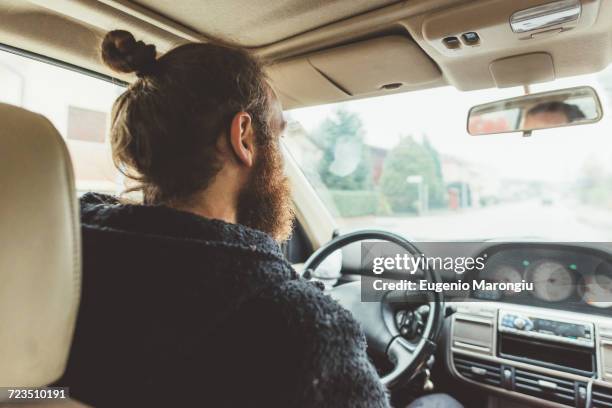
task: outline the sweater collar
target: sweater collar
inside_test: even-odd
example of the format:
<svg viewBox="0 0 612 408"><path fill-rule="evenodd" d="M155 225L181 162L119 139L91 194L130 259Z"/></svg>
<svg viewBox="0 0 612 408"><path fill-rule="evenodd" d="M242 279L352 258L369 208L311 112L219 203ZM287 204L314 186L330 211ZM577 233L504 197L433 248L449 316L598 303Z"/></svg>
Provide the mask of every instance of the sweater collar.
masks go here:
<svg viewBox="0 0 612 408"><path fill-rule="evenodd" d="M238 224L234 224L214 219L210 219L191 213L178 210L164 206L127 204L120 202L117 198L107 195L95 193L87 193L80 199L82 225L99 229L110 229L121 232L168 237L174 239L196 240L215 245L241 247L250 252L264 253L283 260L285 259L279 245L267 233Z"/></svg>

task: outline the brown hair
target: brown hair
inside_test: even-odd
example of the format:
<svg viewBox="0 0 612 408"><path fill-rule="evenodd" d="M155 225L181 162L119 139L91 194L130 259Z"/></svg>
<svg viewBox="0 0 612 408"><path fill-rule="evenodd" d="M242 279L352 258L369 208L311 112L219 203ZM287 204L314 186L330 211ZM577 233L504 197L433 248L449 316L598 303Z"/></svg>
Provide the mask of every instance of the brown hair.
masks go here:
<svg viewBox="0 0 612 408"><path fill-rule="evenodd" d="M139 78L118 98L113 107L110 137L115 165L126 176L139 182L139 186L130 190L142 189L146 204L170 203L190 199L196 193L206 188L220 169L216 146L219 136L228 131L233 117L237 112L244 111L250 113L259 143L268 143L269 127L269 88L261 63L245 50L217 43L190 43L179 46L156 59L155 47L138 41L127 31L115 30L106 34L101 47L102 60L113 70L126 73L135 72Z"/></svg>

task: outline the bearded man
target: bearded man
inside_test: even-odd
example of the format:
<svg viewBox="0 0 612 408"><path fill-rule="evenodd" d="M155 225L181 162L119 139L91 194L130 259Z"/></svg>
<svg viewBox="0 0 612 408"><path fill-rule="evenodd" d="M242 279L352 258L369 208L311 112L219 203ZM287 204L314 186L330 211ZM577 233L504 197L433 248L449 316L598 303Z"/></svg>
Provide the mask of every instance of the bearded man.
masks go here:
<svg viewBox="0 0 612 408"><path fill-rule="evenodd" d="M100 194L86 194L81 200L83 251L82 299L71 352L64 377L57 384L70 387L71 397L97 407L388 407L386 389L366 356L365 337L351 315L315 285L300 278L286 260L278 244L289 237L293 219L288 181L284 175L279 143L285 124L279 102L259 62L244 50L213 43L187 43L158 57L154 46L144 44L125 31L109 31L102 44L102 58L109 67L122 73L135 73L138 77L113 105L110 138L115 164L142 194L143 202L138 204Z"/></svg>

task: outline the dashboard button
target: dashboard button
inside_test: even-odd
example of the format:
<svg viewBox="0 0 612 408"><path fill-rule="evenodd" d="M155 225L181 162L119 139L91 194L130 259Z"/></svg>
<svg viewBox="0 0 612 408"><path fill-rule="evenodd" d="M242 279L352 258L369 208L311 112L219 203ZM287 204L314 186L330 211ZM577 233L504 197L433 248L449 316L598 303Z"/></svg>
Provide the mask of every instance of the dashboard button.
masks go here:
<svg viewBox="0 0 612 408"><path fill-rule="evenodd" d="M514 320L514 327L520 330L523 330L526 326L527 323L526 320L520 317L519 317Z"/></svg>

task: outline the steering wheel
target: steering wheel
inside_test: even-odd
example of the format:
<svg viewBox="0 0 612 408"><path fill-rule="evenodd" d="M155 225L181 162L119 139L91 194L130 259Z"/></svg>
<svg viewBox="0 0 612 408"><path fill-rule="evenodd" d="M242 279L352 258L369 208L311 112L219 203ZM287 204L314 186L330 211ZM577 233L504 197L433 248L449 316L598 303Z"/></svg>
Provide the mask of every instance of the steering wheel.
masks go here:
<svg viewBox="0 0 612 408"><path fill-rule="evenodd" d="M386 291L380 302L361 302L361 281L355 281L334 287L329 293L339 304L350 311L355 319L360 323L365 334L369 348L381 355L385 355L394 366L391 372L382 376L381 381L389 388L412 379L423 367L435 351L437 339L443 326L445 314L442 292L408 291ZM333 252L355 242L367 240L388 241L400 246L414 256L420 256L421 253L414 244L400 236L389 232L377 230L363 230L336 237L313 253L305 263L304 271L313 271ZM423 271L427 280L436 283L441 282L440 276L435 270L428 268ZM422 321L423 305L429 305L426 321ZM403 317L397 316L403 312Z"/></svg>

